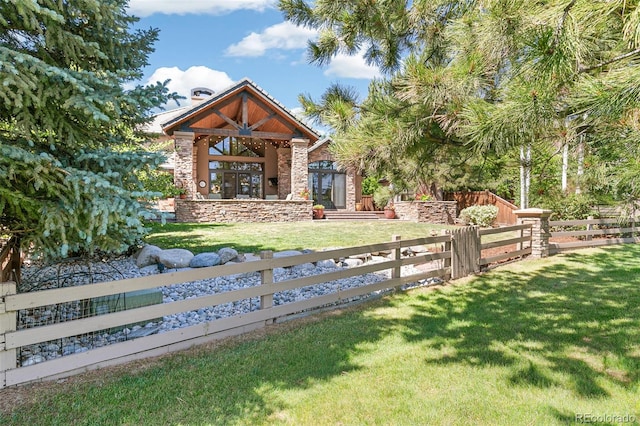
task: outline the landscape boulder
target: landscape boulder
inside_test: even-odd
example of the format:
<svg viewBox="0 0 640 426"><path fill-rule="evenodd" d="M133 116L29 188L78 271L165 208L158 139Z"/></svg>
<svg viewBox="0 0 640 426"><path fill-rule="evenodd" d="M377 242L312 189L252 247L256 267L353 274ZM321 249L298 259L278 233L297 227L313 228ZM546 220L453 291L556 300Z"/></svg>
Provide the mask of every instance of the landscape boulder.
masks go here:
<svg viewBox="0 0 640 426"><path fill-rule="evenodd" d="M136 259L136 264L138 268L142 268L157 263L159 254L162 252L162 249L157 246L148 244L143 247L138 255Z"/></svg>
<svg viewBox="0 0 640 426"><path fill-rule="evenodd" d="M225 247L226 248L222 248L218 251L218 255L220 258L220 262L221 264L225 264L231 261L237 257L238 256L238 252L234 249L233 248Z"/></svg>
<svg viewBox="0 0 640 426"><path fill-rule="evenodd" d="M162 264L168 268L184 268L189 267L190 263L194 256L192 252L185 249L176 248L172 249L162 250L158 256L158 262Z"/></svg>
<svg viewBox="0 0 640 426"><path fill-rule="evenodd" d="M191 260L189 264L190 268L198 268L216 266L220 264L221 260L220 256L217 253L208 252L204 253L201 253L194 256Z"/></svg>

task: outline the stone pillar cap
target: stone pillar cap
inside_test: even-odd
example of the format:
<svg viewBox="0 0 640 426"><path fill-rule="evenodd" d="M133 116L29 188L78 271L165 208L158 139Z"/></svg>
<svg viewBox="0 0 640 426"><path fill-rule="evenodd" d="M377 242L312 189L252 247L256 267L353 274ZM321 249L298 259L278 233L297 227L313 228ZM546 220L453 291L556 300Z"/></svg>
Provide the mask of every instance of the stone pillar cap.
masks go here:
<svg viewBox="0 0 640 426"><path fill-rule="evenodd" d="M537 208L530 208L526 209L515 210L514 213L518 218L531 217L546 217L550 216L553 212L552 210Z"/></svg>

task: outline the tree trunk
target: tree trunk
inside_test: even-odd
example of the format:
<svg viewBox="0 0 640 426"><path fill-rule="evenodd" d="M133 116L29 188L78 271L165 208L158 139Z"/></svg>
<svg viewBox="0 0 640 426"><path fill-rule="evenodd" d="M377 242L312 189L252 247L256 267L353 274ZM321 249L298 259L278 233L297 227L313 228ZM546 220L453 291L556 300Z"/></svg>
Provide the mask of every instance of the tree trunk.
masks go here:
<svg viewBox="0 0 640 426"><path fill-rule="evenodd" d="M526 148L526 152L524 146L520 146L520 208L524 209L528 208L529 194L530 187L531 165L531 145L529 144Z"/></svg>
<svg viewBox="0 0 640 426"><path fill-rule="evenodd" d="M577 154L577 180L575 192L577 194L581 194L581 185L582 177L584 173L584 134L580 134L578 137Z"/></svg>
<svg viewBox="0 0 640 426"><path fill-rule="evenodd" d="M563 147L562 168L562 192L565 193L567 192L567 176L568 172L569 150L568 142L567 144L566 141Z"/></svg>

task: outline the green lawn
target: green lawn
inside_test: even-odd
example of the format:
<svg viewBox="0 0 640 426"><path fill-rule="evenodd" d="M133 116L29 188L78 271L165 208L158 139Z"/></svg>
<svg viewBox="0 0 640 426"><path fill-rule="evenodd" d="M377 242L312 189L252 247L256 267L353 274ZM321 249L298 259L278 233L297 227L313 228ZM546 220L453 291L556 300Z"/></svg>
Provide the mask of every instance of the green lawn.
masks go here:
<svg viewBox="0 0 640 426"><path fill-rule="evenodd" d="M438 225L400 221L375 221L351 222L329 221L310 221L308 222L232 224L194 224L182 223L152 224L146 242L159 246L164 249L175 247L185 248L197 253L217 250L223 247L231 247L243 253L258 253L264 250L280 251L285 250L317 249L333 247L346 247L391 241L392 235L400 235L404 239L424 237L448 227Z"/></svg>
<svg viewBox="0 0 640 426"><path fill-rule="evenodd" d="M438 288L412 290L342 311L273 326L268 332L230 340L221 345L203 347L150 362L135 364L129 373L107 371L46 388L28 390L36 403L16 407L13 413L0 418L0 424L190 424L388 425L441 424L522 425L574 424L577 418L607 420L596 424L618 424L621 418L640 420L640 246L629 245L581 251L541 260L515 263Z"/></svg>

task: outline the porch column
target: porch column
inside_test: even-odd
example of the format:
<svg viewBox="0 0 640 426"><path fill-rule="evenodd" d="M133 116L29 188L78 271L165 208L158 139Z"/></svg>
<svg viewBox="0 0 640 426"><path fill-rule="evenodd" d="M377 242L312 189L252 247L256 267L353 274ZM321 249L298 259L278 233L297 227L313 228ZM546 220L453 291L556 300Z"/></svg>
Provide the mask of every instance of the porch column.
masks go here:
<svg viewBox="0 0 640 426"><path fill-rule="evenodd" d="M552 212L551 210L548 210L536 208L528 208L530 209L515 210L514 213L517 218L518 224L532 224L532 258L541 258L549 256L549 239L550 235L549 226L549 218Z"/></svg>
<svg viewBox="0 0 640 426"><path fill-rule="evenodd" d="M176 155L175 159L174 180L175 185L186 190L188 198L193 198L196 189L194 180L196 163L196 156L194 142L194 132L174 132Z"/></svg>
<svg viewBox="0 0 640 426"><path fill-rule="evenodd" d="M349 168L345 171L346 175L346 207L345 205L347 211L355 211L355 204L359 201L361 189L355 189L358 187L357 182L357 176L354 168Z"/></svg>
<svg viewBox="0 0 640 426"><path fill-rule="evenodd" d="M291 192L294 200L300 200L304 199L299 195L304 189L308 187L308 146L309 142L307 139L295 138L291 140Z"/></svg>
<svg viewBox="0 0 640 426"><path fill-rule="evenodd" d="M278 199L285 200L288 194L292 193L291 182L291 148L277 148L278 174Z"/></svg>

